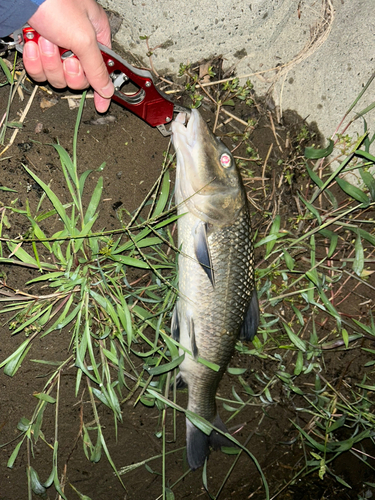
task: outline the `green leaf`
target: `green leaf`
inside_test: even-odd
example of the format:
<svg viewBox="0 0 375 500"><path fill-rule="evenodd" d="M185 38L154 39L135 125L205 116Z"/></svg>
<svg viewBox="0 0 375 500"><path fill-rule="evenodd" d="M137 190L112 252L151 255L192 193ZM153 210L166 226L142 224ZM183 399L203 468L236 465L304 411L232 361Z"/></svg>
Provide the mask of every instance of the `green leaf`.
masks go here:
<svg viewBox="0 0 375 500"><path fill-rule="evenodd" d="M286 236L288 234L284 232L282 234L281 232L276 234L271 234L267 236L259 241L254 245L254 248L257 248L270 242L274 242L279 239Z"/></svg>
<svg viewBox="0 0 375 500"><path fill-rule="evenodd" d="M7 463L7 467L11 469L12 468L17 457L21 446L23 444L23 440L21 440L16 446L11 455Z"/></svg>
<svg viewBox="0 0 375 500"><path fill-rule="evenodd" d="M17 193L17 191L13 189L5 187L6 186L0 186L0 190L3 191L9 192L13 192Z"/></svg>
<svg viewBox="0 0 375 500"><path fill-rule="evenodd" d="M12 335L14 335L25 329L28 326L36 322L37 319L44 314L46 310L45 309L41 309L38 313L33 314L31 317L15 330L14 331Z"/></svg>
<svg viewBox="0 0 375 500"><path fill-rule="evenodd" d="M129 309L127 304L122 295L120 298L121 304L117 304L116 307L118 316L123 328L126 333L127 337L127 343L130 348L131 342L132 344L133 332L132 321Z"/></svg>
<svg viewBox="0 0 375 500"><path fill-rule="evenodd" d="M292 304L291 303L294 312L296 315L301 326L304 326L304 319L302 314L300 310Z"/></svg>
<svg viewBox="0 0 375 500"><path fill-rule="evenodd" d="M93 192L91 199L84 217L84 224L86 225L94 216L99 205L100 200L102 195L103 185L103 177L100 177Z"/></svg>
<svg viewBox="0 0 375 500"><path fill-rule="evenodd" d="M298 376L302 371L303 367L304 360L302 351L298 351L296 363L294 371L294 375Z"/></svg>
<svg viewBox="0 0 375 500"><path fill-rule="evenodd" d="M165 499L168 500L175 500L175 496L173 492L170 488L166 487L165 490Z"/></svg>
<svg viewBox="0 0 375 500"><path fill-rule="evenodd" d="M111 255L110 257L113 261L118 262L124 265L127 265L133 267L145 269L149 269L150 267L148 263L142 260L127 256L123 255L117 255L115 256Z"/></svg>
<svg viewBox="0 0 375 500"><path fill-rule="evenodd" d="M349 344L349 336L347 330L343 328L341 331L342 337L345 344L345 347L348 348Z"/></svg>
<svg viewBox="0 0 375 500"><path fill-rule="evenodd" d="M163 177L161 189L159 198L152 216L155 217L159 216L165 209L166 205L168 201L170 190L170 177L168 169L164 174Z"/></svg>
<svg viewBox="0 0 375 500"><path fill-rule="evenodd" d="M236 376L244 374L247 370L247 368L229 367L228 366L227 372L232 375L236 375Z"/></svg>
<svg viewBox="0 0 375 500"><path fill-rule="evenodd" d="M318 277L316 270L317 269L312 269L314 270L306 271L306 276L318 289L321 288L321 284Z"/></svg>
<svg viewBox="0 0 375 500"><path fill-rule="evenodd" d="M49 187L47 184L46 184L35 174L27 167L23 165L24 168L33 179L41 186L44 191L62 220L70 235L72 231L72 225L62 204L57 197Z"/></svg>
<svg viewBox="0 0 375 500"><path fill-rule="evenodd" d="M364 251L360 235L357 235L355 245L355 256L353 264L353 271L360 277L364 268Z"/></svg>
<svg viewBox="0 0 375 500"><path fill-rule="evenodd" d="M42 484L39 479L39 477L36 471L30 466L29 469L30 481L32 490L36 495L44 497L46 493L46 489Z"/></svg>
<svg viewBox="0 0 375 500"><path fill-rule="evenodd" d="M295 261L292 257L287 250L283 249L283 253L285 262L287 266L290 271L293 271L295 263Z"/></svg>
<svg viewBox="0 0 375 500"><path fill-rule="evenodd" d="M334 141L328 138L329 144L326 148L321 149L317 149L312 147L306 147L304 152L304 156L308 159L320 159L328 156L332 153L334 146Z"/></svg>
<svg viewBox="0 0 375 500"><path fill-rule="evenodd" d="M210 424L207 420L193 412L189 410L186 410L185 414L188 419L199 429L204 433L209 436L213 428L212 424Z"/></svg>
<svg viewBox="0 0 375 500"><path fill-rule="evenodd" d="M317 220L319 225L321 225L321 218L318 210L310 203L301 196L299 192L298 195L301 200L312 214L314 215Z"/></svg>
<svg viewBox="0 0 375 500"><path fill-rule="evenodd" d="M162 241L160 238L156 237L150 237L142 239L138 242L137 243L137 247L140 248L146 248L162 243Z"/></svg>
<svg viewBox="0 0 375 500"><path fill-rule="evenodd" d="M280 227L281 219L280 215L277 215L274 220L272 226L271 225L270 236L278 235ZM276 242L276 238L267 243L266 250L266 254L265 258L267 258L271 252Z"/></svg>
<svg viewBox="0 0 375 500"><path fill-rule="evenodd" d="M375 331L369 326L368 326L353 318L353 321L362 329L367 333L370 335L375 336Z"/></svg>
<svg viewBox="0 0 375 500"><path fill-rule="evenodd" d="M185 355L186 354L182 354L182 355L176 358L170 362L154 367L148 369L149 374L155 376L164 373L166 373L172 370L181 364L184 359Z"/></svg>
<svg viewBox="0 0 375 500"><path fill-rule="evenodd" d="M332 304L328 299L326 295L322 289L321 289L317 291L323 302L323 303L329 312L336 320L339 327L341 327L341 317L340 315Z"/></svg>
<svg viewBox="0 0 375 500"><path fill-rule="evenodd" d="M353 154L351 154L345 158L338 167L329 177L324 183L319 190L316 191L312 197L309 203L313 203L318 196L327 188L334 179L338 177L339 173L349 164L353 157Z"/></svg>
<svg viewBox="0 0 375 500"><path fill-rule="evenodd" d="M370 172L359 169L360 173L361 176L364 183L369 190L372 201L375 201L375 180L373 176Z"/></svg>
<svg viewBox="0 0 375 500"><path fill-rule="evenodd" d="M358 227L356 229L357 234L358 234L364 239L374 246L375 246L375 236L362 229Z"/></svg>
<svg viewBox="0 0 375 500"><path fill-rule="evenodd" d="M329 259L333 254L337 246L338 240L338 234L326 229L319 230L319 234L330 240L330 245L329 250L327 256Z"/></svg>
<svg viewBox="0 0 375 500"><path fill-rule="evenodd" d="M346 419L346 415L344 415L340 417L335 421L331 424L327 430L327 433L331 433L340 428L345 424Z"/></svg>
<svg viewBox="0 0 375 500"><path fill-rule="evenodd" d="M87 170L80 176L79 181L79 193L82 198L82 196L85 183L86 180L88 176L92 171L93 170Z"/></svg>
<svg viewBox="0 0 375 500"><path fill-rule="evenodd" d="M69 483L71 488L76 492L79 497L80 500L93 500L90 497L81 493L70 483Z"/></svg>
<svg viewBox="0 0 375 500"><path fill-rule="evenodd" d="M23 416L17 424L17 429L21 431L22 432L27 432L27 431L29 428L31 423L29 422L31 421L24 417Z"/></svg>
<svg viewBox="0 0 375 500"><path fill-rule="evenodd" d="M12 84L13 82L13 78L11 73L9 69L2 58L0 58L0 64L1 68L5 75L7 79L9 84Z"/></svg>
<svg viewBox="0 0 375 500"><path fill-rule="evenodd" d="M19 368L30 347L31 347L31 342L30 338L22 343L10 356L0 364L0 369L5 365L4 372L5 374L11 377L13 377Z"/></svg>
<svg viewBox="0 0 375 500"><path fill-rule="evenodd" d="M310 177L316 185L320 188L323 186L323 182L315 172L311 169L309 167L306 162L305 166L308 173Z"/></svg>
<svg viewBox="0 0 375 500"><path fill-rule="evenodd" d="M49 280L52 281L56 278L60 277L64 275L64 272L62 271L57 271L55 272L47 273L42 275L38 277L28 281L26 284L29 285L37 282Z"/></svg>
<svg viewBox="0 0 375 500"><path fill-rule="evenodd" d="M37 268L39 267L37 261L31 256L20 246L19 245L18 249L16 244L10 241L8 242L7 243L8 247L12 253L13 254L22 262L33 265Z"/></svg>
<svg viewBox="0 0 375 500"><path fill-rule="evenodd" d="M37 398L48 403L54 404L55 402L56 404L56 399L52 397L45 393L35 393L32 395Z"/></svg>
<svg viewBox="0 0 375 500"><path fill-rule="evenodd" d="M357 149L359 150L354 151L354 155L360 157L361 157L369 161L370 162L375 164L375 156L374 156L369 153L365 151L361 150Z"/></svg>
<svg viewBox="0 0 375 500"><path fill-rule="evenodd" d="M363 203L368 204L371 202L370 201L366 194L360 189L354 186L345 180L338 177L337 176L336 181L339 186L344 192L357 201Z"/></svg>
<svg viewBox="0 0 375 500"><path fill-rule="evenodd" d="M99 215L99 213L96 213L84 226L81 232L75 235L77 238L75 241L75 251L77 252L82 246L84 242L84 238L89 234L93 226ZM90 238L91 242L94 238Z"/></svg>
<svg viewBox="0 0 375 500"><path fill-rule="evenodd" d="M305 341L299 338L291 329L286 323L283 323L288 336L291 341L300 351L305 352L306 352L306 345Z"/></svg>

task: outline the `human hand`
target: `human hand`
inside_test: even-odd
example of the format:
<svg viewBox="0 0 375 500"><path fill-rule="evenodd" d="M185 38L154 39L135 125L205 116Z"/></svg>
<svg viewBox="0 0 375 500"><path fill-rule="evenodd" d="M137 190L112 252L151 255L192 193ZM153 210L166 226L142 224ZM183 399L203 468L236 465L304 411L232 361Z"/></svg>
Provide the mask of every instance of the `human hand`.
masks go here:
<svg viewBox="0 0 375 500"><path fill-rule="evenodd" d="M37 43L30 41L24 45L23 58L26 71L35 81L47 81L56 88L63 88L67 86L73 89L82 89L91 85L94 90L94 100L96 109L100 112L105 112L110 104L110 99L114 91L113 84L109 76L97 43L99 42L106 46L111 47L110 29L107 17L102 7L93 0L46 0L29 20L28 24L41 35ZM62 61L57 47L62 47L72 51L78 58L68 58Z"/></svg>

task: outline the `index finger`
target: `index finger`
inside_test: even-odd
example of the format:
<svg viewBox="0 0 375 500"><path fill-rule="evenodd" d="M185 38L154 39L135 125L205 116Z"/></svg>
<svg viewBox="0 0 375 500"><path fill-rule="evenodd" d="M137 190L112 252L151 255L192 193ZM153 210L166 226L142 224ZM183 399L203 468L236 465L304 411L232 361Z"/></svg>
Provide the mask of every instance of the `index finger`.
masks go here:
<svg viewBox="0 0 375 500"><path fill-rule="evenodd" d="M114 92L114 88L112 80L110 78L100 50L98 45L90 44L88 50L84 50L84 46L83 43L78 50L73 50L74 54L78 57L88 81L95 91L103 98L111 98Z"/></svg>

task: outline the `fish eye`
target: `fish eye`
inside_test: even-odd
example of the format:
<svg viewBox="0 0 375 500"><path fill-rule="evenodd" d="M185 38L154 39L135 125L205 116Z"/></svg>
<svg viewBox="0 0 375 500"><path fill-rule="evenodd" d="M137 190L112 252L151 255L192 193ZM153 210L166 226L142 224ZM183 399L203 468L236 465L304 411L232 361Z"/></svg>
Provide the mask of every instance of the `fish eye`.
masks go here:
<svg viewBox="0 0 375 500"><path fill-rule="evenodd" d="M220 163L223 168L229 168L231 165L232 161L231 156L227 153L223 153L220 157Z"/></svg>

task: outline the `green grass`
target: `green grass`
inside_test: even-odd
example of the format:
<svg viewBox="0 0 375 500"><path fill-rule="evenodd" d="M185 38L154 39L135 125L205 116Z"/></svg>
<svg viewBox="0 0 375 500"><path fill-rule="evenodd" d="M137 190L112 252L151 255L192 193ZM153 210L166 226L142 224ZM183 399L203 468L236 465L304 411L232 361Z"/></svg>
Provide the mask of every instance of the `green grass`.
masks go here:
<svg viewBox="0 0 375 500"><path fill-rule="evenodd" d="M160 177L135 216L116 234L103 232L93 233L93 227L97 219L104 180L100 176L87 207L83 208L82 199L89 170L78 176L76 144L79 124L84 102L83 98L78 114L74 137L72 159L60 144L53 145L59 157L71 200L65 204L29 167L23 167L45 192L33 214L28 203L25 210L7 207L8 212L21 214L30 222L30 232L21 240L6 240L7 252L13 257L0 257L0 263L20 264L39 271L40 275L24 285L48 285L49 292L20 293L5 286L0 292L0 300L4 306L0 314L13 314L8 323L13 335L24 333L25 339L13 353L0 363L6 374L14 377L35 339L39 337L48 344L47 336L54 332L62 332L70 337L70 356L61 363L50 363L44 360L32 361L49 365L53 372L41 393L35 395L38 401L32 417L19 422L19 441L8 462L8 467L13 467L21 446L26 443L30 451L38 440L45 441L42 431L44 411L50 406L55 407L56 429L58 428L60 387L61 374L72 364L76 369L76 382L75 393L77 397L85 387L90 397L95 423L90 429L83 424L83 444L86 457L96 463L104 452L116 473L116 468L109 453L97 409L98 404L103 404L112 410L117 434L117 422L122 420L121 404L138 390L138 399L147 406L155 405L155 398L147 389L150 385L157 393L162 391L166 376L161 375L176 366L181 360L177 347L170 343L168 356L163 352L164 340L169 341L164 329L169 320L175 297L176 267L174 254L166 253L173 245L170 227L176 217L169 208L170 200L169 163L167 155ZM30 464L31 458L29 453L28 476L32 491L41 491L53 484L61 496L65 498L59 483L57 461L58 437L56 433L53 449L52 472L50 478L42 485ZM41 228L41 221L60 218L61 229L48 238ZM130 283L131 270L138 274L140 285ZM140 369L135 366L133 359L138 356L144 361ZM148 325L154 329L153 339L147 331ZM48 198L50 205L43 211ZM156 195L154 202L150 202L152 195ZM161 364L166 358L168 362L165 366Z"/></svg>
<svg viewBox="0 0 375 500"><path fill-rule="evenodd" d="M106 456L119 480L127 473L141 466L155 474L150 462L161 459L162 498L174 498L173 488L185 475L170 485L166 463L166 412L182 412L206 433L213 426L181 407L169 393L171 375L183 358L179 353L178 344L169 337L170 318L176 296L177 269L172 227L177 218L171 199L169 171L174 159L168 152L165 156L160 177L135 214L120 213L121 229L101 232L97 225L103 182L100 176L87 207L83 206L85 182L91 171L78 175L77 135L83 107L82 100L74 133L72 158L59 143L52 146L59 157L69 196L69 200L62 200L28 167L23 167L44 192L34 212L27 202L25 210L5 206L0 218L0 262L34 269L39 275L24 285L33 285L33 293L4 286L0 290L1 314L7 315L10 331L19 345L0 365L8 376L15 376L33 343L40 338L47 344L53 331L65 334L69 355L61 362L33 359L49 368L49 377L41 392L34 394L36 402L33 414L19 422L17 442L8 460L8 467L13 467L23 446L27 449L28 499L33 492L43 497L52 483L63 499L59 463L59 413L61 376L68 370L75 370L75 395L78 399L85 390L89 397L93 418L82 422L82 445L87 459L95 463ZM375 326L371 316L366 321L347 316L341 293L342 284L354 291L357 283L368 287L375 243L374 225L367 215L375 205L375 181L371 169L375 164L371 149L373 141L361 111L365 133L357 140L343 139L346 128L324 148L306 148L304 158L298 150L298 163L308 187L298 193L301 211L297 218L285 220L279 215L266 214L255 240L255 248L263 257L257 269L257 284L262 312L260 329L252 344L237 343L238 353L270 361L268 373L253 373L245 380L243 368L228 368L236 381L229 398L218 400L231 420L254 405L264 409L276 403L280 386L298 414L310 415L310 425L306 428L293 421L304 456L304 463L293 479L318 471L321 478L328 474L350 489L343 479L335 475L331 465L340 454L349 451L371 468L371 463L358 450L363 439L374 440L374 417L371 412L374 386L370 376L364 376L360 383L335 385L326 375L325 356L334 351L364 350L368 367L373 366L371 343L375 338ZM106 443L106 434L99 417L99 406L104 405L112 411L116 436L124 403L129 400L159 409L161 418L158 434L161 440L161 454L118 471ZM234 104L239 99L251 105L250 84L241 87L235 79L215 94L217 110ZM51 457L51 475L43 483L33 467L33 450L37 442L43 442ZM232 465L219 490L210 498L218 498L240 455L245 452L258 468L265 494L269 498L267 482L256 457L250 452L251 442L242 445L229 436L240 448L226 451L235 454ZM28 233L15 240L4 237L14 213L25 218L31 227ZM198 106L204 98L190 67L184 67L193 104ZM43 434L43 417L53 412L55 420L55 434L52 445ZM245 145L252 156L250 129L257 125L250 121L243 134L232 135L231 139ZM328 157L335 143L343 146L343 155L334 171L330 171ZM51 236L41 230L42 222L59 218L60 228ZM343 174L355 170L363 182L361 187L349 185ZM203 485L209 490L206 465L202 472ZM285 164L286 180L290 185L291 165ZM322 325L331 332L321 336ZM308 136L302 130L298 143ZM264 413L257 426L263 426ZM97 166L99 172L106 166Z"/></svg>

